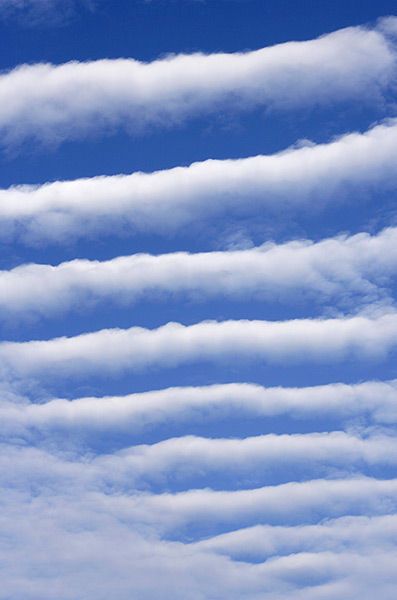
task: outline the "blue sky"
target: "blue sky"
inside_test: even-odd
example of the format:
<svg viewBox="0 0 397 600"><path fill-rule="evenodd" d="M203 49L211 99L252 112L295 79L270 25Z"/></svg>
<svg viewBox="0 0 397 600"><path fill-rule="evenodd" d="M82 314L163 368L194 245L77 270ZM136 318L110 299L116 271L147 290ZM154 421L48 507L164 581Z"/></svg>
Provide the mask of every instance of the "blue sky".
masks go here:
<svg viewBox="0 0 397 600"><path fill-rule="evenodd" d="M394 2L201 0L0 0L0 433L1 439L0 600L146 600L301 599L318 600L394 599L396 586L397 418L397 282L396 155L397 16Z"/></svg>

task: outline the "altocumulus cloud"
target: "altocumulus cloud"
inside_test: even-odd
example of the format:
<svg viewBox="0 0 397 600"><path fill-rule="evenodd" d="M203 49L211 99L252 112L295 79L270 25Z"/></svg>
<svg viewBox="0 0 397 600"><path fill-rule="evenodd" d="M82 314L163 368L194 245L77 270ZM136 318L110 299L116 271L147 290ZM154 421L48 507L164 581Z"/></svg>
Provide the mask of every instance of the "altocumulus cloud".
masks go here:
<svg viewBox="0 0 397 600"><path fill-rule="evenodd" d="M135 326L129 329L109 329L68 338L64 337L46 341L0 342L0 366L7 371L26 375L50 372L58 376L91 374L97 372L121 372L128 369L137 370L153 367L172 367L202 360L219 362L228 359L242 359L274 363L287 361L294 362L332 362L355 358L381 359L397 346L397 313L393 312L372 316L361 315L327 319L299 319L287 321L230 320L221 322L207 321L188 326L172 322L153 330Z"/></svg>
<svg viewBox="0 0 397 600"><path fill-rule="evenodd" d="M397 228L388 228L374 236L364 233L327 239L315 243L309 240L298 240L284 244L266 243L260 247L244 250L198 253L181 252L158 255L141 254L119 257L103 262L78 259L57 265L31 264L22 265L8 271L0 271L0 304L5 318L11 315L28 316L33 314L45 317L101 301L126 304L149 298L167 300L177 294L192 299L208 300L214 297L243 298L255 296L260 300L295 302L297 294L321 305L330 301L356 306L360 303L389 298L388 286L392 286L397 274Z"/></svg>
<svg viewBox="0 0 397 600"><path fill-rule="evenodd" d="M300 148L291 148L278 154L231 160L209 160L163 171L67 181L59 181L37 186L14 186L0 191L0 222L4 223L3 236L16 236L26 242L39 241L67 242L73 238L120 230L165 233L174 232L186 225L200 221L204 223L227 214L236 216L255 215L264 211L290 210L297 213L319 211L329 203L337 203L337 197L345 199L347 194L355 204L359 202L361 192L395 190L397 179L395 164L395 155L397 151L397 120L391 120L362 133L350 133L330 143Z"/></svg>
<svg viewBox="0 0 397 600"><path fill-rule="evenodd" d="M4 143L10 143L29 137L55 141L78 137L90 131L98 132L99 127L126 127L135 130L148 126L177 123L189 117L215 110L228 105L250 107L260 105L279 110L307 107L355 99L373 101L393 84L396 74L395 19L391 17L380 21L374 28L350 27L307 42L290 42L246 53L177 55L145 64L132 59L104 60L82 63L22 65L0 76L0 128Z"/></svg>
<svg viewBox="0 0 397 600"><path fill-rule="evenodd" d="M354 231L375 230L359 209L385 214L396 190L397 121L392 118L360 132L357 123L326 143L299 143L277 154L201 162L168 170L19 186L0 190L0 235L26 244L56 242L66 245L42 264L30 264L28 252L19 267L0 271L0 308L21 341L0 341L0 483L2 487L0 525L1 596L14 600L104 600L203 599L293 600L394 600L396 587L397 435L397 383L390 365L397 345L397 314L394 307L397 237L395 226L373 233L337 234L354 216ZM345 108L350 101L389 115L396 81L396 18L385 18L370 27L350 27L315 39L236 53L173 55L146 64L130 58L69 63L20 65L0 75L0 131L4 145L36 141L53 143L123 129L132 134L219 114L219 110L248 111L262 106L268 116L277 111ZM311 219L318 225L327 225L327 240L301 229L297 240L268 239L265 228L257 247L240 250L175 252L173 234L209 230L238 220ZM47 315L113 302L109 310L155 299L174 303L180 320L151 329L138 326L139 308L121 316L124 329L104 329L72 336L68 319L61 322L63 337L56 337ZM199 320L214 300L245 302L248 319L192 322L187 301L203 299ZM104 260L85 259L86 244L79 260L66 260L77 237L93 241L91 257L115 255L102 233L120 235L129 234L126 255ZM238 380L248 364L252 378L264 364L282 364L282 386L267 387ZM319 379L325 371L348 382L297 388L293 366L299 364ZM161 254L133 254L144 232L163 235ZM40 9L72 6L68 2L0 1L0 9L10 5ZM250 303L251 298L288 307L285 320L270 320L272 307ZM205 366L215 365L221 382L232 375L235 383L207 385ZM177 381L181 373L191 385L154 390L163 376ZM19 336L17 317L31 325L30 316L39 316L32 329ZM305 318L293 319L297 296L305 302ZM94 312L78 331L101 328ZM342 221L320 222L338 206ZM19 256L27 250L17 245L11 256ZM142 387L125 389L136 379Z"/></svg>
<svg viewBox="0 0 397 600"><path fill-rule="evenodd" d="M2 391L0 432L6 436L12 431L17 431L19 436L23 437L37 431L56 436L64 432L67 436L76 433L102 437L106 434L137 434L171 423L183 428L188 425L224 421L231 418L269 418L281 416L298 420L331 418L333 422L339 423L341 428L347 427L365 414L374 425L391 425L397 417L397 381L382 382L370 381L353 385L339 383L301 388L272 387L266 388L256 384L238 383L191 387L176 387L122 396L76 398L72 400L52 399L43 403L32 403L27 398L7 395Z"/></svg>

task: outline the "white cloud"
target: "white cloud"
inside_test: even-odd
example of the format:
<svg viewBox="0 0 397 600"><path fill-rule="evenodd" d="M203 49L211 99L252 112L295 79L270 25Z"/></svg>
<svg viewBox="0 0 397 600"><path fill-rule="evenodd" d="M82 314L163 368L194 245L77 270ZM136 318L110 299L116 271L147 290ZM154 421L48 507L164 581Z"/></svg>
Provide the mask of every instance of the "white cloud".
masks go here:
<svg viewBox="0 0 397 600"><path fill-rule="evenodd" d="M172 473L173 464L178 469L178 463L169 456L164 459L164 442L151 447L158 458L152 461L144 454L140 465L137 460L138 474L134 475L133 450L112 455L94 457L69 451L57 454L38 448L2 444L0 476L3 488L13 494L30 495L30 490L35 489L39 497L51 496L55 489L57 498L77 498L86 495L103 512L116 514L118 519L128 521L135 531L151 529L156 535L183 539L185 529L194 523L198 532L191 535L198 540L208 531L215 535L233 528L259 524L294 525L305 523L316 523L322 519L347 515L378 515L395 513L397 508L397 479L377 479L360 475L337 477L332 476L332 470L322 479L297 480L255 488L216 490L206 487L173 492L167 491L154 494L148 486L140 487L145 475L145 459L149 476L161 471L162 465ZM300 454L297 464L306 461L302 445L309 447L309 459L314 461L313 434L291 437L287 455L293 461L292 446L297 447ZM331 450L337 457L337 441L333 433L324 435L324 441L314 440L321 453L327 454L332 466ZM362 456L374 454L382 461L380 450L370 440L362 445ZM350 444L350 452L356 441L337 433L343 443L335 464L342 459L343 450ZM227 457L225 448L215 461L229 465L233 476L232 456ZM202 456L202 468L211 470L210 458ZM236 456L236 477L240 467L237 461L243 456L240 448ZM215 446L220 440L208 440L203 442ZM270 438L264 443L274 447L274 439ZM137 456L143 451L141 446L134 448ZM392 441L383 445L386 454ZM249 468L249 457L245 455L246 468ZM277 459L279 467L282 463L282 454ZM245 441L240 439L235 445L244 445ZM279 442L285 442L289 436L285 436ZM193 462L193 467L200 468L198 463ZM252 445L252 440L248 439L247 446ZM142 480L138 476L141 468Z"/></svg>
<svg viewBox="0 0 397 600"><path fill-rule="evenodd" d="M277 476L279 481L293 473L294 478L327 475L335 468L348 473L358 467L366 466L397 466L397 438L387 435L375 435L364 438L340 431L327 433L293 434L276 435L272 434L241 439L224 439L187 436L165 440L152 445L138 445L111 455L100 455L91 464L93 470L111 486L120 486L124 489L146 482L153 482L163 485L176 480L185 490L189 482L194 481L196 486L203 481L207 483L212 475L243 484L266 481L270 473Z"/></svg>
<svg viewBox="0 0 397 600"><path fill-rule="evenodd" d="M375 517L343 517L311 525L299 525L291 527L281 526L258 525L244 529L233 531L197 542L195 546L201 549L213 551L240 560L264 560L274 555L286 555L297 552L320 552L329 551L336 552L342 548L360 551L366 546L376 546L381 542L393 549L397 533L397 514Z"/></svg>
<svg viewBox="0 0 397 600"><path fill-rule="evenodd" d="M305 239L279 245L271 243L247 250L190 254L185 252L173 253L157 256L142 254L120 257L104 262L84 260L75 260L55 266L33 264L23 265L8 271L0 271L0 305L6 318L11 313L47 315L104 299L120 303L131 303L144 297L157 299L186 293L190 298L208 299L218 295L234 298L257 297L262 299L288 302L295 301L298 295L318 303L329 301L358 305L362 302L373 302L387 295L384 289L397 273L397 228L389 228L374 237L364 233L349 237L332 238L313 243Z"/></svg>
<svg viewBox="0 0 397 600"><path fill-rule="evenodd" d="M4 224L3 236L17 235L26 241L39 240L64 241L76 237L87 236L99 230L112 233L123 228L131 233L138 229L160 232L174 231L187 224L224 215L251 215L280 209L318 211L340 194L344 197L348 192L357 196L364 190L375 189L387 190L396 185L397 179L394 158L397 152L397 120L375 127L364 134L352 133L327 144L288 150L274 155L232 160L210 160L164 171L58 182L37 186L16 186L0 191L0 219Z"/></svg>
<svg viewBox="0 0 397 600"><path fill-rule="evenodd" d="M48 435L53 429L58 436L63 430L69 434L76 432L101 435L114 432L137 434L144 430L171 423L175 424L198 423L224 420L231 417L268 417L287 415L295 419L338 418L343 424L367 414L375 424L393 424L397 417L397 381L385 382L368 382L351 385L341 383L299 388L284 388L280 387L266 388L253 384L238 383L197 387L180 387L116 397L80 398L72 400L56 399L40 404L31 404L26 400L6 396L2 393L3 400L0 404L1 431L5 433L12 431L22 437L25 428L44 431Z"/></svg>
<svg viewBox="0 0 397 600"><path fill-rule="evenodd" d="M51 371L59 376L76 374L85 375L95 372L118 372L128 369L136 370L151 367L171 367L202 360L218 361L234 359L247 359L266 362L337 361L353 358L376 359L385 357L397 344L397 313L391 312L375 317L363 316L329 319L306 319L286 321L205 321L188 327L179 323L170 323L153 330L136 327L128 329L108 329L68 338L64 337L45 341L11 342L0 342L0 362L3 367L24 375Z"/></svg>
<svg viewBox="0 0 397 600"><path fill-rule="evenodd" d="M295 524L350 514L357 515L395 513L397 506L397 479L384 480L362 477L348 479L319 479L301 482L293 482L253 489L226 491L216 491L207 488L174 493L151 494L147 493L139 493L135 495L101 497L102 509L118 511L121 518L153 526L165 535L193 524L218 530L226 529L232 524L240 523L242 527L256 523Z"/></svg>
<svg viewBox="0 0 397 600"><path fill-rule="evenodd" d="M0 516L0 528L4 534L0 541L0 554L4 568L2 579L2 592L15 600L53 600L55 593L57 600L71 600L80 596L83 588L85 600L107 600L113 596L120 600L164 598L164 600L198 600L211 597L216 588L219 598L257 600L288 600L293 593L294 598L314 600L336 600L341 597L351 600L369 600L374 593L383 600L393 600L396 582L394 550L390 548L390 538L381 520L372 519L372 528L379 527L379 534L363 540L361 548L341 543L332 550L315 553L302 551L282 557L276 557L262 564L251 564L232 560L214 552L186 544L156 539L150 531L142 532L133 531L128 521L120 519L115 512L103 510L99 502L93 496L83 496L76 499L48 497L13 504L11 496ZM358 523L345 522L345 530L358 530ZM330 537L326 530L323 536ZM366 530L363 522L362 533Z"/></svg>
<svg viewBox="0 0 397 600"><path fill-rule="evenodd" d="M289 434L279 435L271 434L240 439L205 438L193 436L186 436L164 440L151 445L137 445L112 454L100 454L94 458L84 455L73 460L60 459L36 448L8 448L3 446L1 459L1 480L7 484L10 479L8 468L12 465L11 478L14 486L26 486L29 480L36 484L60 478L59 488L71 486L110 488L115 491L132 493L135 489L150 488L153 484L168 488L176 481L179 488L188 489L193 481L196 486L209 483L214 474L222 481L231 481L239 487L267 482L270 475L279 482L293 475L295 479L308 479L314 476L328 476L338 470L339 476L353 473L359 466L397 466L397 438L387 434L375 434L363 437L340 431L326 433Z"/></svg>
<svg viewBox="0 0 397 600"><path fill-rule="evenodd" d="M83 63L73 62L57 66L49 64L23 65L0 77L0 128L4 142L8 143L28 136L55 141L79 137L85 133L103 128L126 127L134 132L150 125L171 125L195 115L217 109L221 103L239 109L257 105L281 110L314 106L348 100L363 102L367 98L374 101L395 79L396 55L392 32L393 17L371 29L351 27L305 42L290 42L247 53L205 55L201 54L171 56L149 63L141 63L132 59L104 60Z"/></svg>
<svg viewBox="0 0 397 600"><path fill-rule="evenodd" d="M397 439L393 428L397 414L397 381L294 388L266 388L253 384L233 384L160 390L121 397L54 399L38 405L8 389L0 397L1 444L0 461L0 560L2 597L14 600L132 600L202 600L212 598L259 600L394 600L396 587L397 479L386 479L397 462ZM182 365L197 361L263 361L284 363L383 359L397 346L397 313L381 304L397 268L397 229L388 229L375 236L364 234L312 243L304 240L234 252L121 257L105 262L79 260L59 265L26 265L0 273L0 308L7 314L66 309L101 299L135 300L153 293L238 297L247 294L278 301L302 292L322 302L342 297L358 310L358 298L375 306L354 316L302 320L204 322L189 326L173 322L153 330L138 327L104 330L72 337L19 343L0 342L0 372L16 386L39 386L39 378L85 376ZM246 54L174 56L146 65L129 59L59 65L25 65L0 76L0 131L6 144L31 138L53 142L126 126L130 132L150 126L172 126L188 118L222 108L284 110L350 101L380 100L395 83L397 18L388 18L372 29L351 28L308 42L290 43ZM354 133L324 145L307 144L275 155L228 161L210 161L162 172L13 187L0 191L0 223L5 233L27 241L47 240L60 241L119 229L170 232L209 217L250 215L280 208L319 211L326 203L396 186L397 119L362 134ZM283 416L304 420L306 430L316 418L325 419L332 430L338 418L342 430L323 433L287 433L228 439L224 428L211 439L186 434L185 424L245 417ZM14 0L22 9L72 6L61 0ZM150 428L156 442L131 446L134 435ZM183 424L183 437L170 437L169 424ZM124 450L113 451L111 434ZM228 489L194 488L225 485ZM38 374L34 384L24 378ZM0 9L13 1L0 0Z"/></svg>
<svg viewBox="0 0 397 600"><path fill-rule="evenodd" d="M84 475L88 463L71 462L31 448L20 448L20 461L14 448L11 453L3 447L1 476L6 483L0 514L0 556L4 569L1 591L16 600L54 599L71 600L79 595L82 587L87 600L106 600L112 594L123 600L137 597L150 600L166 590L166 599L194 600L209 596L216 586L221 598L287 599L293 591L296 598L336 599L335 589L356 600L363 591L388 592L388 583L395 581L394 549L391 542L393 519L384 515L395 512L397 481L362 478L297 482L251 490L218 492L208 489L161 495L137 492L122 494L96 477L90 485ZM222 556L233 543L217 538L201 543L202 535L214 535L233 526L273 522L296 524L303 521L315 527L303 527L301 537L293 527L289 539L284 528L267 528L274 551L267 562L256 565ZM366 519L350 519L329 524L318 524L325 516L366 515ZM192 544L166 540L169 536L176 540L186 538L185 528L191 522L197 529L189 534Z"/></svg>

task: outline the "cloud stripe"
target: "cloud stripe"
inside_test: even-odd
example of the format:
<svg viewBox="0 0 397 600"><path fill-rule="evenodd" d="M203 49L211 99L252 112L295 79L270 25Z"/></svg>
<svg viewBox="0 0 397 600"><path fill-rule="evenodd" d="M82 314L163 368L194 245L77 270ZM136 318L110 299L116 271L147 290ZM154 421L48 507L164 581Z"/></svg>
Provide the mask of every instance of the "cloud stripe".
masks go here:
<svg viewBox="0 0 397 600"><path fill-rule="evenodd" d="M113 486L118 485L125 490L143 482L164 485L168 482L178 482L178 486L187 489L193 480L195 486L208 481L210 477L215 475L222 480L231 481L234 490L237 481L239 488L245 484L269 483L268 479L271 474L279 481L284 481L290 477L292 468L294 479L307 479L316 474L328 475L336 467L349 474L355 467L386 466L397 466L397 439L386 435L375 435L364 439L341 432L280 435L273 434L241 439L212 439L189 436L165 440L152 445L135 446L112 455L99 456L92 464L93 468L104 481Z"/></svg>
<svg viewBox="0 0 397 600"><path fill-rule="evenodd" d="M386 190L396 186L397 180L394 158L397 152L397 121L392 119L389 123L376 126L365 133L350 133L330 143L291 149L274 155L232 160L210 160L164 171L113 176L52 183L36 186L15 186L0 191L0 220L8 225L3 235L20 237L26 242L39 239L59 242L104 231L115 233L120 229L165 232L174 231L186 224L220 216L227 211L228 215L252 215L264 210L275 210L281 207L297 210L319 210L331 201L336 203L341 193L344 198L348 191L358 195L369 187L377 185L377 190Z"/></svg>
<svg viewBox="0 0 397 600"><path fill-rule="evenodd" d="M372 517L343 517L312 525L298 525L290 527L280 526L259 525L244 529L234 531L197 542L191 545L200 549L227 555L238 560L264 560L274 555L278 556L301 552L311 552L338 551L342 548L361 550L365 547L376 547L380 544L393 549L397 535L397 514Z"/></svg>
<svg viewBox="0 0 397 600"><path fill-rule="evenodd" d="M209 299L218 295L233 298L251 297L255 294L261 299L289 302L299 294L319 303L329 300L358 304L361 295L363 301L369 302L380 298L386 294L385 287L397 273L397 228L389 228L374 236L364 233L348 237L331 238L315 243L308 240L300 240L278 245L271 242L249 250L197 253L178 252L157 256L142 254L120 257L105 261L74 260L54 266L34 264L22 265L8 271L0 271L0 306L6 313L33 313L46 316L50 313L56 313L104 299L120 303L131 303L143 297L157 299L177 294Z"/></svg>
<svg viewBox="0 0 397 600"><path fill-rule="evenodd" d="M18 144L56 144L90 135L141 134L153 128L178 126L189 119L264 110L266 115L284 111L326 110L331 117L359 103L369 108L358 120L379 118L368 131L347 133L324 144L303 140L277 154L201 162L160 171L13 186L0 190L0 241L18 243L2 265L14 265L23 244L61 243L67 246L77 239L100 239L103 257L114 256L108 236L123 236L127 253L138 249L145 233L166 235L160 246L170 254L136 254L99 261L95 243L89 257L56 264L23 264L0 271L0 311L7 332L18 319L30 319L106 303L100 321L121 303L123 327L128 303L168 300L180 322L167 322L159 311L154 330L140 326L141 305L130 311L130 326L77 334L103 325L57 324L65 336L51 339L55 330L49 324L12 333L14 341L0 341L0 553L2 593L13 600L68 600L72 598L130 600L219 598L257 600L394 599L396 586L397 480L397 380L289 388L242 383L159 389L126 396L54 398L51 388L69 397L95 390L148 389L183 379L229 381L233 373L263 381L267 373L288 385L291 375L320 379L345 373L347 381L374 370L384 378L390 375L397 348L396 268L397 264L397 226L369 234L394 213L393 199L397 189L397 118L378 120L392 113L397 80L397 17L388 17L369 27L352 27L311 40L232 54L176 55L145 64L131 59L22 65L0 75L0 147L14 152ZM226 313L231 320L195 322L185 300L207 302L199 311L204 317L214 314L213 298L229 303ZM264 245L231 250L226 241L235 230ZM285 240L290 231L309 230L313 239ZM262 320L267 301L268 319L285 312L280 303L289 305L288 320ZM354 232L321 240L340 224ZM41 253L49 263L72 253ZM244 303L247 319L233 320L240 314ZM121 377L113 389L109 376ZM21 0L28 10L35 3Z"/></svg>
<svg viewBox="0 0 397 600"><path fill-rule="evenodd" d="M393 34L395 18L380 20L376 28L350 27L307 42L290 42L250 52L231 54L200 54L172 56L149 63L141 63L133 59L103 60L82 63L72 62L58 66L49 64L23 65L0 76L0 129L5 144L31 136L52 141L77 138L89 132L105 128L123 127L136 132L150 125L161 126L175 124L187 118L217 109L220 104L240 109L260 105L273 109L286 110L293 108L304 108L349 100L375 101L395 79L396 51Z"/></svg>
<svg viewBox="0 0 397 600"><path fill-rule="evenodd" d="M397 345L397 313L392 312L376 317L357 316L348 318L322 319L306 319L286 321L207 321L188 326L177 323L170 323L153 330L136 327L128 329L109 329L68 338L64 337L45 341L15 342L0 342L0 366L24 375L55 370L58 376L75 374L86 375L93 372L120 372L126 369L142 369L150 366L173 367L201 360L220 361L224 359L244 359L274 362L340 361L350 358L379 359L384 357Z"/></svg>
<svg viewBox="0 0 397 600"><path fill-rule="evenodd" d="M365 437L351 435L341 431L334 431L329 433L267 435L238 439L206 438L191 436L169 439L150 445L137 445L112 454L100 453L93 457L82 453L70 460L34 447L2 447L2 456L0 460L3 481L10 478L9 465L13 465L11 476L15 486L25 487L30 480L37 483L62 479L58 484L59 490L70 485L71 479L76 488L82 489L87 486L102 489L110 488L116 493L133 493L142 488L149 489L152 485L167 489L177 481L178 489L189 489L192 484L199 486L207 484L215 474L219 485L225 485L233 489L265 483L270 481L283 482L293 475L295 480L306 480L319 475L328 476L338 468L338 475L351 475L357 467L397 466L397 439L390 435L382 434Z"/></svg>
<svg viewBox="0 0 397 600"><path fill-rule="evenodd" d="M57 597L63 600L81 595L82 587L88 597L105 600L112 594L121 600L137 597L147 600L163 595L165 586L170 597L179 600L193 600L198 594L209 598L216 588L218 595L235 600L245 597L251 600L285 600L293 595L300 600L321 600L340 597L358 600L367 597L368 590L376 590L379 597L392 600L395 587L395 555L389 545L387 536L372 547L364 541L361 550L353 550L342 545L333 551L326 551L319 553L303 552L257 564L233 561L224 556L186 544L161 540L149 533L146 537L131 528L128 522L119 521L114 513L104 511L88 497L82 498L79 504L52 498L36 498L25 504L10 506L11 522L0 515L0 521L5 532L1 549L5 568L2 582L4 593L9 592L19 600L36 597L47 600L52 600L54 588L61 590ZM51 555L51 569L49 574L47 567ZM37 536L38 523L42 528ZM9 540L13 542L11 552Z"/></svg>
<svg viewBox="0 0 397 600"><path fill-rule="evenodd" d="M397 418L397 381L379 382L374 381L351 385L339 383L319 386L296 388L271 387L267 388L255 384L240 383L194 387L180 387L133 394L126 396L77 398L73 400L56 399L40 404L32 404L23 399L1 401L0 406L0 430L4 432L15 431L21 436L25 428L45 431L46 433L66 431L101 435L119 432L139 433L159 425L191 422L196 423L224 420L230 418L288 416L295 419L337 418L344 422L366 414L375 424L393 424Z"/></svg>
<svg viewBox="0 0 397 600"><path fill-rule="evenodd" d="M116 496L102 498L102 504L104 508L118 511L120 516L156 526L157 530L176 535L177 529L193 524L211 527L214 536L216 528L220 533L232 524L239 523L240 527L261 523L290 525L305 522L317 522L322 519L346 515L380 515L396 512L397 504L397 479L384 480L362 477L347 479L318 479L302 482L293 482L260 488L231 491L215 491L210 489L192 490L178 493L148 494L141 493L134 496Z"/></svg>
<svg viewBox="0 0 397 600"><path fill-rule="evenodd" d="M33 475L36 494L32 499L30 492L16 491L14 485L3 495L0 525L4 535L0 543L0 551L6 567L3 589L16 589L12 575L17 573L22 597L27 595L26 582L37 591L43 589L43 598L47 597L48 582L46 569L42 568L50 552L52 557L51 565L59 574L63 584L70 579L71 589L77 589L76 573L82 572L86 582L88 564L102 565L99 576L95 573L95 583L104 572L103 589L120 590L118 597L127 599L134 591L154 594L157 588L151 587L145 569L168 572L171 564L182 564L182 576L188 571L191 585L192 569L202 579L203 565L213 566L211 587L216 581L217 589L229 589L219 573L227 573L226 582L233 576L239 584L236 599L249 590L257 590L260 598L265 590L273 599L286 582L289 596L292 589L308 593L325 590L317 584L339 586L341 581L350 598L364 572L374 573L374 560L380 559L378 573L390 581L395 560L390 545L390 533L382 533L382 523L373 523L372 536L366 537L359 550L346 544L347 533L358 529L357 522L349 525L351 518L345 520L344 535L339 546L314 552L303 548L286 556L273 556L273 560L257 565L233 561L216 553L216 549L199 548L207 542L185 544L158 539L158 534L173 538L179 533L183 535L186 524L191 523L199 528L194 531L188 530L186 538L200 540L204 536L226 530L231 526L248 523L285 522L295 524L302 521L315 524L326 515L364 514L385 516L395 508L396 482L363 478L343 480L317 480L301 483L292 482L288 484L238 492L215 492L211 490L197 490L176 494L116 494L85 487L82 494L78 493L79 483L75 476L61 468L55 477L48 477L49 463L38 458L35 462L25 462L25 486ZM333 534L324 532L318 536L318 550ZM273 543L282 543L280 528L273 528ZM34 556L35 576L31 577L32 557L26 555L27 544ZM316 536L306 526L303 544ZM137 568L137 577L131 589L131 569ZM118 547L117 560L105 550ZM33 473L36 468L48 473L42 479ZM128 585L116 575L124 575L128 564ZM7 471L13 476L12 462L8 462ZM88 588L95 591L95 585L89 581ZM153 558L153 565L148 565L148 556ZM288 543L293 544L294 530ZM129 561L120 560L120 556L127 556ZM38 537L37 526L42 528ZM313 570L317 575L313 582ZM105 598L101 591L98 597Z"/></svg>
<svg viewBox="0 0 397 600"><path fill-rule="evenodd" d="M57 489L55 501L70 498L85 498L102 513L115 514L120 521L145 529L149 525L160 536L183 540L185 527L189 529L194 524L196 533L192 534L197 541L209 536L215 536L228 531L260 524L281 525L285 526L317 523L325 518L366 515L371 516L392 514L397 512L397 479L377 479L363 476L315 479L269 485L228 490L215 490L210 488L190 489L185 491L154 493L137 489L136 482L128 476L117 480L119 471L111 458L107 470L105 461L98 458L92 464L89 458L82 456L80 460L70 461L36 448L12 447L8 449L2 445L2 459L1 480L11 494L30 495L31 485L35 487L41 498L51 497Z"/></svg>

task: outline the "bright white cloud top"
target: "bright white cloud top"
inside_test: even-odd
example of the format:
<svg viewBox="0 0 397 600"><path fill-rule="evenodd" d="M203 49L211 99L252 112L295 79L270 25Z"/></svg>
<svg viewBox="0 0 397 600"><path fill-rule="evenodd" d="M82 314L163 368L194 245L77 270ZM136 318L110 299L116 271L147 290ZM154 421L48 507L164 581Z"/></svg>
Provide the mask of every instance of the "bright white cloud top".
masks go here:
<svg viewBox="0 0 397 600"><path fill-rule="evenodd" d="M233 214L237 216L257 214L265 209L271 213L281 208L298 211L319 210L328 203L335 203L337 195L355 194L358 207L362 191L395 189L396 181L395 156L397 152L397 122L392 119L389 123L376 126L364 133L350 133L330 143L289 149L274 155L232 160L211 160L163 171L55 182L39 186L16 186L0 191L0 220L5 226L4 235L12 236L13 230L24 239L66 241L72 238L125 229L129 232L137 231L173 232L188 224Z"/></svg>
<svg viewBox="0 0 397 600"><path fill-rule="evenodd" d="M375 28L351 27L305 42L291 42L246 53L205 55L200 54L172 56L149 63L141 63L132 59L104 60L83 63L73 62L62 65L41 64L21 66L0 76L0 129L3 133L3 141L9 142L29 136L57 141L81 136L85 132L98 131L98 127L126 127L134 131L150 125L168 125L205 112L219 110L220 106L230 104L235 107L263 105L271 109L303 108L345 100L373 100L394 82L396 74L396 51L393 34L395 20L390 18L380 22Z"/></svg>

